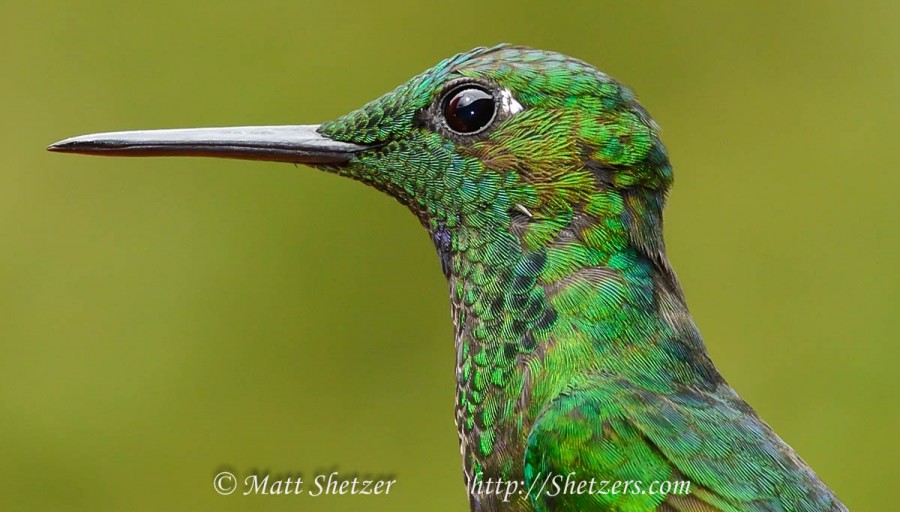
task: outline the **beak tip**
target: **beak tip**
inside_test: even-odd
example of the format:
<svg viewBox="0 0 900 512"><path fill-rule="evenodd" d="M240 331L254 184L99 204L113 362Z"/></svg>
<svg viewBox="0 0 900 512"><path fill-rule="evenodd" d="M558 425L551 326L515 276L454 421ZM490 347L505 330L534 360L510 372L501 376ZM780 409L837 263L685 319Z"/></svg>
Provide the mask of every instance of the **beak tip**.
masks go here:
<svg viewBox="0 0 900 512"><path fill-rule="evenodd" d="M65 139L50 144L46 148L47 152L62 153L102 154L114 154L114 150L118 148L116 140L107 141L100 137L88 135L89 136L78 136Z"/></svg>
<svg viewBox="0 0 900 512"><path fill-rule="evenodd" d="M47 146L46 150L50 152L69 152L77 150L79 141L77 136L72 138L64 139L53 143Z"/></svg>

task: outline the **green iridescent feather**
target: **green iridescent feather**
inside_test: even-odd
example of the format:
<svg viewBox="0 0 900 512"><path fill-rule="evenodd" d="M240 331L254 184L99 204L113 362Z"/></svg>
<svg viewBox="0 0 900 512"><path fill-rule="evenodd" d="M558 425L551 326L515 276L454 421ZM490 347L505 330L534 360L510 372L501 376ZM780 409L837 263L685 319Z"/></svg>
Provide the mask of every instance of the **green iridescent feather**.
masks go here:
<svg viewBox="0 0 900 512"><path fill-rule="evenodd" d="M454 56L362 108L321 127L321 133L335 140L379 146L361 153L347 166L324 167L383 190L411 208L436 241L449 279L457 350L457 421L466 476L532 482L549 474L576 473L579 479L618 480L691 480L690 495L626 494L517 495L505 503L499 494L471 493L472 510L769 511L846 510L809 467L728 386L711 362L689 314L679 284L666 259L662 231L662 211L673 174L656 125L629 90L586 63L555 53L502 45ZM470 137L452 132L441 122L441 99L450 84L468 80L495 91L506 100L489 129Z"/></svg>

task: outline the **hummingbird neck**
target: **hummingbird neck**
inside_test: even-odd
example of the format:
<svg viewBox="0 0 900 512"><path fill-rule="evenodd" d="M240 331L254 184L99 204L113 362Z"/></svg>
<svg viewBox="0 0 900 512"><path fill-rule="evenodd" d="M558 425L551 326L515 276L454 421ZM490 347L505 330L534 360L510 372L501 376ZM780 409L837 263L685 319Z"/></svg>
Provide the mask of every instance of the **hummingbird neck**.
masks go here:
<svg viewBox="0 0 900 512"><path fill-rule="evenodd" d="M678 383L706 386L721 380L705 353L698 331L691 321L680 286L666 259L661 227L662 196L652 191L616 191L608 214L577 207L550 215L512 208L508 224L487 223L479 215L490 215L479 210L453 228L432 231L439 250L449 249L442 258L450 284L457 350L457 423L468 476L493 467L496 453L513 453L525 447L507 444L520 442L538 413L576 379L601 372L658 380L663 386ZM654 361L655 374L646 376L646 360Z"/></svg>
<svg viewBox="0 0 900 512"><path fill-rule="evenodd" d="M550 330L569 320L583 318L598 325L639 321L641 315L664 317L675 327L682 323L677 317L689 320L683 293L666 257L662 231L663 195L650 189L610 191L605 201L615 204L603 212L586 204L549 213L531 211L517 203L497 223L497 211L487 205L450 225L439 222L432 230L432 237L441 258L442 267L450 282L454 304L471 326L472 339L480 345L519 344L527 351L546 337ZM623 318L614 314L622 306L628 306L631 316ZM638 344L645 340L633 338L629 342Z"/></svg>

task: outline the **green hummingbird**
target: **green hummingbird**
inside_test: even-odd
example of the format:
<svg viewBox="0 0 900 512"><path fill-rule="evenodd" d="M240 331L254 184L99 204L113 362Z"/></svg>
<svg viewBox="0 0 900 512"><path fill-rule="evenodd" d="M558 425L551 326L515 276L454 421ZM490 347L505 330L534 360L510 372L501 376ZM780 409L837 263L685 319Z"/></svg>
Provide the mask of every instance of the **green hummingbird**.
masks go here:
<svg viewBox="0 0 900 512"><path fill-rule="evenodd" d="M389 194L411 210L430 234L449 285L456 351L456 421L470 506L473 511L814 511L847 509L804 461L727 384L710 359L664 249L662 210L674 175L657 126L629 89L585 62L557 53L501 44L453 56L354 112L320 125L134 131L96 134L67 139L49 146L50 151L123 156L203 156L301 163L357 180Z"/></svg>

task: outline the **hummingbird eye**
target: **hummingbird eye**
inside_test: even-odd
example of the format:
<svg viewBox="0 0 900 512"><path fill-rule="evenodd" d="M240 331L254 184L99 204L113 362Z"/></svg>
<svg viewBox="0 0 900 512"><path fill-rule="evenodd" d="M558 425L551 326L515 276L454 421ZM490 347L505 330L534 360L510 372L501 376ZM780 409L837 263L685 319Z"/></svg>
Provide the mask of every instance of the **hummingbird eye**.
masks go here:
<svg viewBox="0 0 900 512"><path fill-rule="evenodd" d="M449 129L460 134L475 134L486 128L495 117L496 109L494 96L486 90L467 84L466 86L453 90L445 97L442 110L444 119Z"/></svg>

